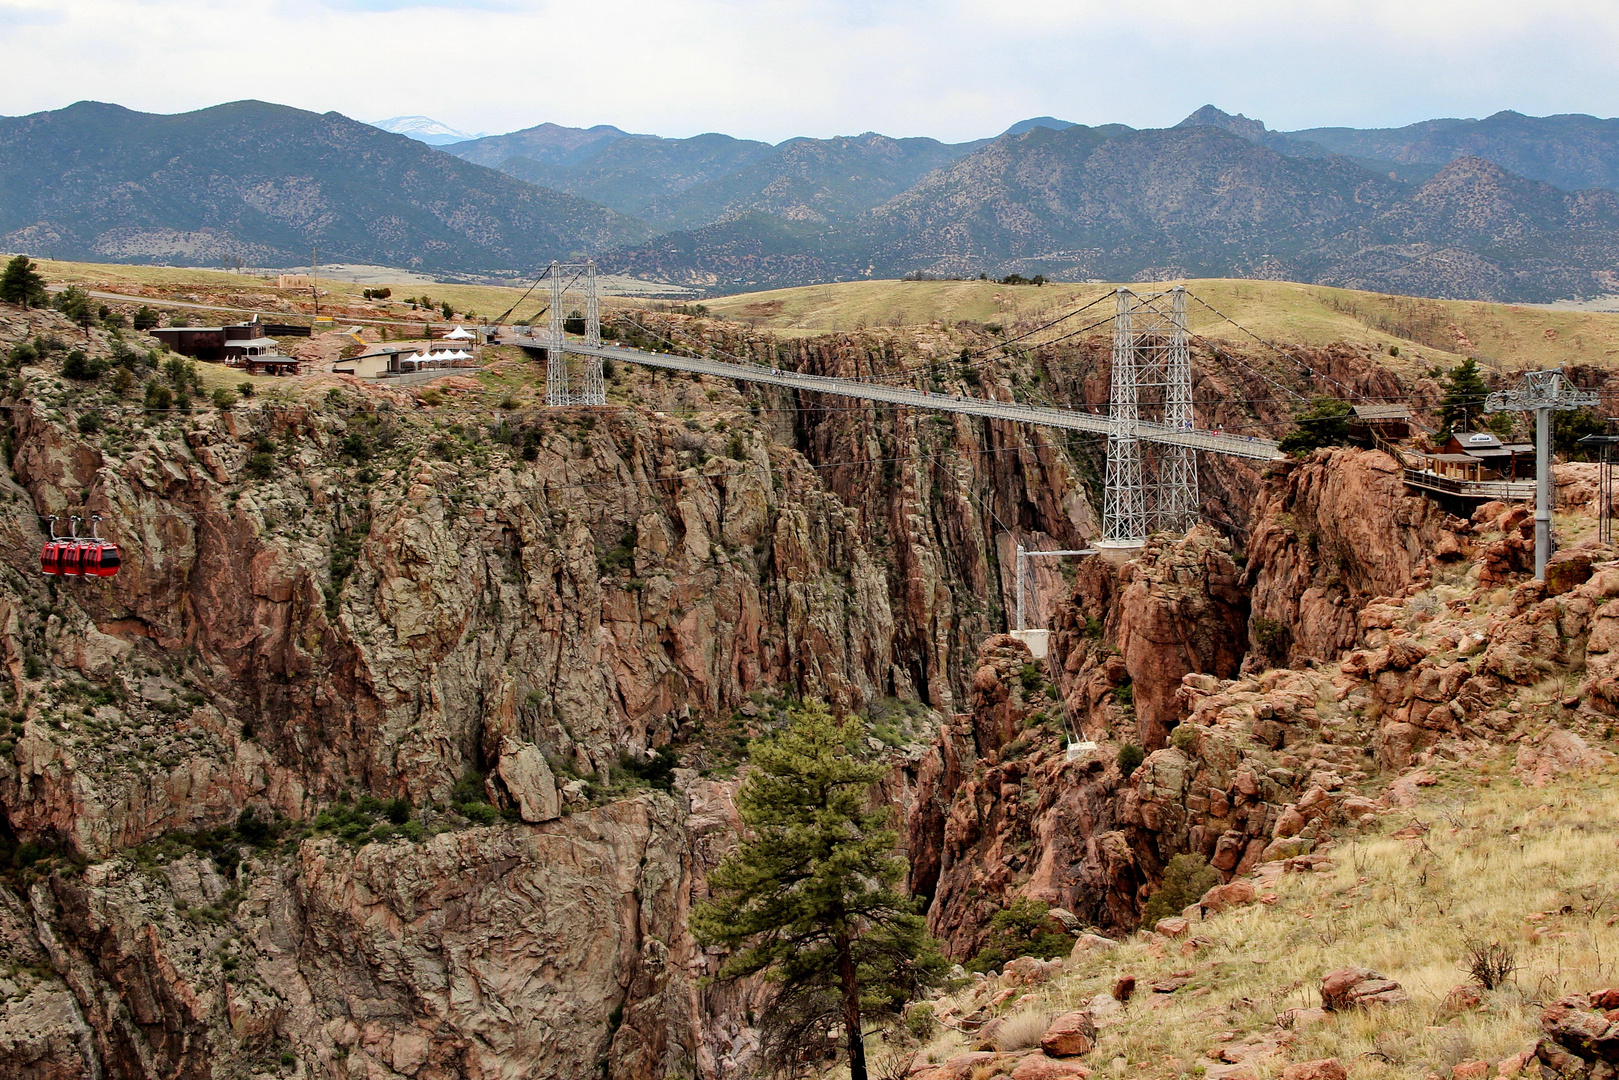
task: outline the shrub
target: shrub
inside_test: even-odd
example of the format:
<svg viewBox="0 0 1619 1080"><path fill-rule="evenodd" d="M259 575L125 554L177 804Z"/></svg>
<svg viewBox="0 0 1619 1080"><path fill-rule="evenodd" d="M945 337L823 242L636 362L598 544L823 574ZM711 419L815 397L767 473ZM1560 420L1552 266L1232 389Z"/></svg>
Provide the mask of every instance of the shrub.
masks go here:
<svg viewBox="0 0 1619 1080"><path fill-rule="evenodd" d="M256 452L249 457L246 468L250 476L261 480L269 478L275 472L276 460L272 454L261 452Z"/></svg>
<svg viewBox="0 0 1619 1080"><path fill-rule="evenodd" d="M1030 955L1044 959L1068 955L1074 940L1049 917L1049 904L1025 897L1017 899L990 919L987 943L966 965L969 971L988 971L1020 956Z"/></svg>
<svg viewBox="0 0 1619 1080"><path fill-rule="evenodd" d="M1145 751L1139 746L1132 743L1126 743L1119 748L1116 759L1117 763L1122 775L1127 779L1145 760Z"/></svg>
<svg viewBox="0 0 1619 1080"><path fill-rule="evenodd" d="M143 405L147 410L158 411L165 411L173 407L175 399L173 391L159 382L155 379L151 379L146 383Z"/></svg>
<svg viewBox="0 0 1619 1080"><path fill-rule="evenodd" d="M211 401L216 408L222 410L230 409L237 399L237 393L225 387L216 387L211 395Z"/></svg>
<svg viewBox="0 0 1619 1080"><path fill-rule="evenodd" d="M656 789L668 792L673 790L673 770L678 764L678 757L672 748L665 746L658 749L651 759L643 759L635 755L625 754L620 761L620 768L630 776L647 784Z"/></svg>
<svg viewBox="0 0 1619 1080"><path fill-rule="evenodd" d="M89 359L82 350L77 349L70 351L63 364L62 373L65 377L80 381L91 381L96 379L102 374L104 367L101 362Z"/></svg>
<svg viewBox="0 0 1619 1080"><path fill-rule="evenodd" d="M1183 753L1189 756L1195 756L1195 750L1198 739L1198 732L1196 726L1188 723L1180 723L1172 732L1170 738L1171 744Z"/></svg>
<svg viewBox="0 0 1619 1080"><path fill-rule="evenodd" d="M906 1014L904 1020L906 1031L919 1042L931 1039L937 1030L938 1024L933 1005L928 1002L918 1002L912 1006Z"/></svg>
<svg viewBox="0 0 1619 1080"><path fill-rule="evenodd" d="M1220 883L1220 876L1200 854L1188 853L1174 856L1166 867L1161 887L1154 892L1143 910L1141 927L1151 928L1160 919L1175 915L1198 900L1211 888Z"/></svg>
<svg viewBox="0 0 1619 1080"><path fill-rule="evenodd" d="M256 847L262 847L274 840L276 830L273 823L260 820L253 807L249 806L240 811L236 824L236 833L246 842Z"/></svg>
<svg viewBox="0 0 1619 1080"><path fill-rule="evenodd" d="M492 825L496 819L498 813L493 806L487 803L468 803L459 805L457 809L464 817L478 825Z"/></svg>
<svg viewBox="0 0 1619 1080"><path fill-rule="evenodd" d="M1467 955L1467 968L1474 981L1484 990L1495 990L1506 984L1518 967L1514 950L1511 946L1495 942L1488 943L1478 940L1471 940L1466 943Z"/></svg>
<svg viewBox="0 0 1619 1080"><path fill-rule="evenodd" d="M358 432L349 432L342 441L340 448L341 453L354 459L357 463L369 460L371 456L371 447L369 441Z"/></svg>
<svg viewBox="0 0 1619 1080"><path fill-rule="evenodd" d="M411 819L413 809L409 800L403 797L399 797L392 800L387 804L385 812L387 819L395 825L402 825Z"/></svg>
<svg viewBox="0 0 1619 1080"><path fill-rule="evenodd" d="M76 423L77 430L82 434L94 434L100 431L102 427L99 417L92 413L84 413L79 416Z"/></svg>
<svg viewBox="0 0 1619 1080"><path fill-rule="evenodd" d="M249 381L242 381L236 388L241 397L246 399L254 397L254 385Z"/></svg>
<svg viewBox="0 0 1619 1080"><path fill-rule="evenodd" d="M157 312L148 306L142 305L135 313L133 317L133 326L135 330L145 332L158 326L159 316Z"/></svg>

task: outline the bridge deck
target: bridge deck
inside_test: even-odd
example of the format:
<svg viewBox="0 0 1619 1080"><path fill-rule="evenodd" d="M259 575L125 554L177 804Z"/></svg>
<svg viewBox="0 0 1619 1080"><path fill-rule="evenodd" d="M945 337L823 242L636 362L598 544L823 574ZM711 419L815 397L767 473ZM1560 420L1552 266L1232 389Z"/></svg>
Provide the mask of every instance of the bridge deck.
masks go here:
<svg viewBox="0 0 1619 1080"><path fill-rule="evenodd" d="M655 353L612 345L590 346L570 340L564 351L649 366L906 406L921 409L975 415L1061 429L1108 434L1112 425L1108 416L1067 409L932 393L858 380L806 374L668 353ZM1276 460L1283 457L1273 441L1202 430L1179 430L1139 421L1134 435L1139 439L1258 460ZM527 348L549 348L546 339L503 335L501 340Z"/></svg>

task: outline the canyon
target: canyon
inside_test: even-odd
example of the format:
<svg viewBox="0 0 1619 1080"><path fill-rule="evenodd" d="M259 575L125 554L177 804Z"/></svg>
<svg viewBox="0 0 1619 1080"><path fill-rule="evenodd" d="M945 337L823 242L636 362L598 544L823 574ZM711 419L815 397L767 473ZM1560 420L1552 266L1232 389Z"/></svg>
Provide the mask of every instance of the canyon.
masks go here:
<svg viewBox="0 0 1619 1080"><path fill-rule="evenodd" d="M0 483L0 642L7 676L0 688L0 1046L15 1077L728 1078L752 1076L767 987L708 983L718 962L690 939L685 919L738 828L731 801L744 748L797 699L820 698L868 722L920 904L953 961L982 948L989 918L1017 897L1044 901L1100 935L1129 933L1175 854L1199 853L1228 881L1310 851L1370 809L1391 778L1513 725L1501 697L1578 662L1587 672L1576 715L1597 730L1619 706L1618 576L1594 542L1570 546L1561 591L1524 582L1522 512L1494 505L1464 519L1405 489L1397 462L1379 450L1331 449L1272 466L1211 460L1202 473L1208 521L1184 537L1156 537L1133 561L1039 565L1033 607L1055 632L1044 664L1006 634L1014 547L1079 548L1096 535L1100 445L995 422L932 416L633 369L612 372L606 410L547 410L537 403L537 365L513 352L485 374L405 391L324 375L196 411L150 412L114 387L120 367L154 377L140 335L3 307L9 474ZM859 376L926 363L952 392L1105 400L1108 344L1100 338L968 368L954 360L983 330L939 325L788 339L694 315L685 330L730 352L817 374ZM1200 340L1193 361L1212 425L1240 433L1286 420L1254 354ZM124 571L104 581L42 580L35 563L47 517L94 513L125 554ZM1308 351L1317 380L1434 405L1433 380L1402 382L1368 351L1336 345ZM69 347L111 366L95 383L60 375ZM1590 476L1568 465L1559 478L1590 503ZM1126 775L1113 750L1136 744L1146 759Z"/></svg>

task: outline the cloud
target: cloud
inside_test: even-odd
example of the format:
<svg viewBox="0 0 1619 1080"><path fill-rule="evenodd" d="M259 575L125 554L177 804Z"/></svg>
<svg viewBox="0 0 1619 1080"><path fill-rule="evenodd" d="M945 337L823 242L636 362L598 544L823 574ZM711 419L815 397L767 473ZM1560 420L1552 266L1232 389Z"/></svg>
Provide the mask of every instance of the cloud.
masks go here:
<svg viewBox="0 0 1619 1080"><path fill-rule="evenodd" d="M354 116L426 115L463 130L507 131L545 121L682 135L715 130L767 140L876 130L960 140L995 134L1018 119L1044 113L1086 123L1171 124L1207 101L1285 129L1321 125L1390 126L1438 115L1486 115L1495 111L1619 113L1612 58L1619 49L1619 6L1608 0L1558 0L1533 6L1492 0L1221 0L1161 0L1148 11L1099 0L1013 4L998 0L620 0L598 4L497 0L82 0L0 9L8 51L35 58L30 76L0 87L0 113L34 112L90 96L153 111L180 111L247 96Z"/></svg>
<svg viewBox="0 0 1619 1080"><path fill-rule="evenodd" d="M60 11L37 7L28 7L0 4L0 34L26 27L52 26L63 21L64 16Z"/></svg>

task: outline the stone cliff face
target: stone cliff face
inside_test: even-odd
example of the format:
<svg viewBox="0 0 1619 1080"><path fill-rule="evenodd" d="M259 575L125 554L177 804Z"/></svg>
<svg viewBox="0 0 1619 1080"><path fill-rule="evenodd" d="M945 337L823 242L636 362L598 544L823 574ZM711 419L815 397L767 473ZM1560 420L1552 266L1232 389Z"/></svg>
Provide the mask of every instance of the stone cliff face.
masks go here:
<svg viewBox="0 0 1619 1080"><path fill-rule="evenodd" d="M614 390L652 404L592 414L503 407L455 381L415 397L342 380L189 414L144 413L126 397L58 376L63 349L50 349L11 386L0 643L7 669L0 757L7 1002L0 1037L37 1076L205 1076L279 1069L284 1056L328 1076L745 1076L752 1046L745 992L698 990L709 963L684 934L686 912L732 831L727 787L683 771L669 795L634 788L632 767L665 745L696 771L727 768L764 701L813 694L855 711L896 696L951 711L972 681L974 648L1011 592L997 520L1068 546L1084 542L1093 519L1068 452L1004 431L742 398L733 387L624 372ZM41 514L98 513L127 560L115 579L46 582L37 573ZM137 343L33 313L6 315L4 343L55 335L116 366L145 367ZM801 344L797 363L834 369L886 344ZM387 800L401 800L408 826L377 821ZM276 830L268 840L238 821L245 808Z"/></svg>
<svg viewBox="0 0 1619 1080"><path fill-rule="evenodd" d="M1447 658L1410 657L1377 636L1380 607L1431 572L1424 553L1450 536L1457 557L1510 542L1515 522L1457 523L1406 499L1380 455L1335 451L1263 476L1247 466L1212 465L1203 491L1250 539L1246 566L1213 530L1152 544L1128 566L1039 564L1029 599L1057 631L1045 666L1000 631L1013 597L1014 547L1083 547L1097 527L1087 495L1099 448L1021 430L631 371L613 379L614 410L535 409L516 359L485 388L461 379L413 396L340 379L188 414L144 413L129 396L60 378L61 348L21 360L9 391L11 476L0 490L0 920L0 1048L37 1077L293 1074L351 1077L744 1077L752 1067L754 990L702 988L712 962L684 934L686 915L734 832L730 767L784 699L803 694L904 717L887 796L904 820L914 890L954 956L972 954L988 917L1014 895L1038 896L1109 930L1129 926L1172 855L1199 850L1228 874L1340 813L1370 740L1382 762L1415 759L1452 731L1427 719L1456 674ZM966 388L949 333L854 333L786 346L734 328L709 328L716 345L824 373L869 375L903 359ZM100 513L127 560L115 579L45 582L38 576L39 514ZM1329 660L1358 645L1376 679L1389 668L1427 678L1348 689L1356 715L1330 700L1343 689L1318 671L1244 673L1244 656ZM68 326L51 314L4 315L4 344L51 334L150 375L129 341ZM1100 370L1030 370L1010 360L971 370L980 391L1005 396L1039 378L1076 395ZM1260 396L1264 379L1209 352L1198 378L1233 400ZM1472 679L1528 676L1515 656L1548 631L1522 619L1500 630L1498 663ZM1127 778L1107 751L1068 757L1065 734L1144 746L1148 759ZM1594 610L1586 615L1593 656L1608 644ZM1354 378L1365 358L1345 354L1335 377ZM1228 404L1230 429L1263 412Z"/></svg>

